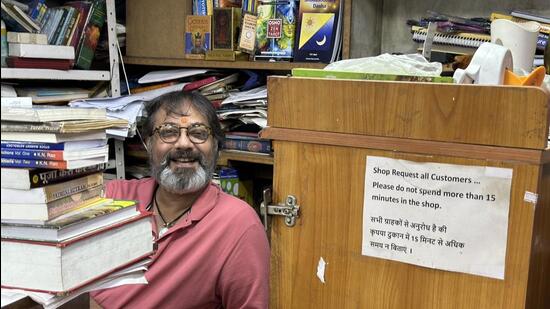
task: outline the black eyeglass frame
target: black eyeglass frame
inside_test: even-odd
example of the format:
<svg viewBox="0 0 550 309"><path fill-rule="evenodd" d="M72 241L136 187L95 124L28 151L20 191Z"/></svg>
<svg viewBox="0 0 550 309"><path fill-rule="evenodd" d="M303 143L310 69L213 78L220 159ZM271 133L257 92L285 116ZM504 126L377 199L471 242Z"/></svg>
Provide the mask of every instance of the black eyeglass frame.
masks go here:
<svg viewBox="0 0 550 309"><path fill-rule="evenodd" d="M177 126L176 124L170 123L164 123L154 128L150 136L155 135L153 134L158 134L159 138L165 143L169 144L173 144L177 142L177 141L181 136L181 130L185 128L186 134L186 135L190 141L194 144L201 144L205 143L208 139L208 137L212 135L212 129L208 126L204 124L200 123L198 123L192 124L186 127L184 126ZM208 131L208 135L207 138L202 141L196 142L189 135L189 129L192 128L197 128L195 127L200 127L204 128ZM178 135L175 139L175 140L171 142L164 139L160 133L160 130L165 127L170 127L179 129L178 130Z"/></svg>

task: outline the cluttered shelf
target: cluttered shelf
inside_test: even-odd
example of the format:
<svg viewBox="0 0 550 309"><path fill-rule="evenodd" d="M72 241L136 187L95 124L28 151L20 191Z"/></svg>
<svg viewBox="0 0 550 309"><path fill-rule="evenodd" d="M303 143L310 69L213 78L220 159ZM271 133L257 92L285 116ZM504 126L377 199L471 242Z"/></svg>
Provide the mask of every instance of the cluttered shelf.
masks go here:
<svg viewBox="0 0 550 309"><path fill-rule="evenodd" d="M273 155L269 155L265 154L249 152L229 150L221 150L218 160L218 165L226 166L228 161L237 161L269 165L273 165Z"/></svg>
<svg viewBox="0 0 550 309"><path fill-rule="evenodd" d="M322 68L327 65L323 63L286 62L253 61L213 61L193 60L177 58L165 58L143 57L137 57L127 56L124 59L125 64L144 65L166 66L197 68L216 68L239 69L271 70L276 70L287 71L296 68Z"/></svg>
<svg viewBox="0 0 550 309"><path fill-rule="evenodd" d="M12 68L11 68L2 68L1 73L2 79L29 79L62 80L77 80L100 81L108 81L111 79L111 75L109 71L91 70L65 70L43 69Z"/></svg>

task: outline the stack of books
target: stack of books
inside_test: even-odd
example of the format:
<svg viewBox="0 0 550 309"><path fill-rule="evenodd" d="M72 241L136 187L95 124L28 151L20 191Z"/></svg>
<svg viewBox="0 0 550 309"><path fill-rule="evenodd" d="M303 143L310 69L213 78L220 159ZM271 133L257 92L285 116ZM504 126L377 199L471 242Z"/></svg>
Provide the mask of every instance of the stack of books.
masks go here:
<svg viewBox="0 0 550 309"><path fill-rule="evenodd" d="M48 7L44 0L36 0L25 6L17 1L2 2L2 18L6 20L6 26L9 33L8 38L8 55L7 62L9 67L18 68L42 68L68 70L74 67L81 69L89 69L95 52L101 29L106 19L105 0L83 1L70 1L61 6L53 7Z"/></svg>
<svg viewBox="0 0 550 309"><path fill-rule="evenodd" d="M2 287L6 288L49 293L53 295L74 297L84 289L89 288L117 271L149 256L153 251L152 237L151 214L139 212L134 201L121 201L103 198L103 170L108 158L108 148L105 129L112 126L127 125L127 121L111 120L106 118L105 110L49 107L19 108L2 106L1 175L1 223Z"/></svg>

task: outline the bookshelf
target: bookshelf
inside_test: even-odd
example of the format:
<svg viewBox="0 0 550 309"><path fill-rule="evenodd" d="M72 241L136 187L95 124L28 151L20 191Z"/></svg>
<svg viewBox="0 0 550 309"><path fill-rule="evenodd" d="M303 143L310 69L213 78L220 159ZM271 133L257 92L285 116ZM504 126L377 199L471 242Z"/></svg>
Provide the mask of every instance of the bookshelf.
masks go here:
<svg viewBox="0 0 550 309"><path fill-rule="evenodd" d="M115 6L115 0L106 0L106 9L107 15L106 22L109 45L109 64L110 70L67 70L35 69L1 68L1 72L2 80L8 79L17 80L40 80L93 81L110 81L111 90L111 94L114 98L120 96L119 71L119 60L116 39L115 27L116 23ZM108 164L108 169L115 169L117 178L125 178L124 151L123 141L116 139L114 143L115 147L115 158L110 160Z"/></svg>
<svg viewBox="0 0 550 309"><path fill-rule="evenodd" d="M109 71L91 70L66 70L40 69L6 68L1 68L1 74L3 79L24 79L47 80L71 80L94 81L107 81L111 80L111 74Z"/></svg>
<svg viewBox="0 0 550 309"><path fill-rule="evenodd" d="M293 68L323 68L327 64L317 63L283 62L253 61L215 61L193 60L184 59L184 44L182 35L185 31L185 16L192 14L192 0L164 0L162 4L147 0L126 1L126 16L127 38L126 56L123 61L128 64L160 66L232 69L246 69L280 71L289 71ZM343 20L342 37L342 55L345 60L350 56L351 21L352 0L343 0L344 8L342 15ZM158 33L163 35L149 35L153 33Z"/></svg>
<svg viewBox="0 0 550 309"><path fill-rule="evenodd" d="M218 165L222 165L227 166L229 161L238 161L242 162L255 163L267 165L273 165L273 155L259 154L248 152L235 151L221 150L218 160Z"/></svg>

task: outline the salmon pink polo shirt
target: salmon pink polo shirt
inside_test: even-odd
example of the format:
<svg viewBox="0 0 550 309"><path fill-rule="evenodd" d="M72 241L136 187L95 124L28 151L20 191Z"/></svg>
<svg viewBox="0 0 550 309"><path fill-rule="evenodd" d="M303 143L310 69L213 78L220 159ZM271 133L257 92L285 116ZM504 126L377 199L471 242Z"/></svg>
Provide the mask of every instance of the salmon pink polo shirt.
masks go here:
<svg viewBox="0 0 550 309"><path fill-rule="evenodd" d="M91 295L98 304L105 308L228 308L268 308L269 270L270 249L265 231L255 211L243 201L225 193L216 185L210 184L193 205L190 211L163 235L156 240L157 248L151 264L145 274L148 284L133 284L92 292ZM106 197L139 200L139 209L144 210L150 204L157 184L153 178L137 180L113 180L106 185Z"/></svg>

